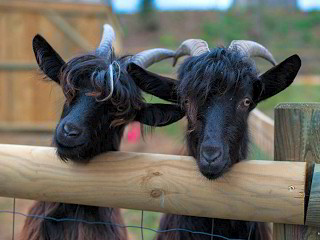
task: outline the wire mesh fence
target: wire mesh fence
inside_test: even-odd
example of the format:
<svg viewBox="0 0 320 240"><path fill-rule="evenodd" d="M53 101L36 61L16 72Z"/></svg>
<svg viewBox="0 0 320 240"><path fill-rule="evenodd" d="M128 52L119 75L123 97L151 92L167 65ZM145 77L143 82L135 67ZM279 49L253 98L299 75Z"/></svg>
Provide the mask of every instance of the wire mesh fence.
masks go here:
<svg viewBox="0 0 320 240"><path fill-rule="evenodd" d="M158 228L159 221L161 216L161 213L150 212L141 210L129 210L123 209L122 214L126 220L124 225L111 222L106 222L94 221L86 219L61 217L61 218L50 217L43 215L28 214L28 210L34 201L11 198L0 198L0 235L2 240L14 240L20 238L20 233L26 218L33 218L42 219L49 222L80 222L84 224L95 225L110 225L121 228L126 228L130 239L140 239L145 240L150 239L154 239L157 233L180 232L184 232L205 237L210 237L210 239L233 240L241 240L226 237L221 235L213 234L214 228L214 222L212 222L212 228L211 232L204 232L181 228L175 228L162 230ZM251 228L247 239L250 240L252 236L251 235L252 230Z"/></svg>

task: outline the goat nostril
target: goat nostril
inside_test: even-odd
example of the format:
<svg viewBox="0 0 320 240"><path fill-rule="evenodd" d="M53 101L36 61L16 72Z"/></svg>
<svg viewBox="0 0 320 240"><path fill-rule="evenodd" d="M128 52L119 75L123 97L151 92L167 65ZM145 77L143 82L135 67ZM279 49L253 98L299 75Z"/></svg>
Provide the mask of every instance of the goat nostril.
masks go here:
<svg viewBox="0 0 320 240"><path fill-rule="evenodd" d="M218 159L222 156L222 149L219 147L203 147L202 152L201 150L202 154L201 152L202 155L208 163L212 163L214 161Z"/></svg>
<svg viewBox="0 0 320 240"><path fill-rule="evenodd" d="M222 156L222 152L220 149L214 153L213 158L216 159L220 158L221 154Z"/></svg>
<svg viewBox="0 0 320 240"><path fill-rule="evenodd" d="M72 137L76 137L80 135L81 135L82 131L80 128L75 125L71 123L65 123L63 127L63 130L66 135L67 136Z"/></svg>

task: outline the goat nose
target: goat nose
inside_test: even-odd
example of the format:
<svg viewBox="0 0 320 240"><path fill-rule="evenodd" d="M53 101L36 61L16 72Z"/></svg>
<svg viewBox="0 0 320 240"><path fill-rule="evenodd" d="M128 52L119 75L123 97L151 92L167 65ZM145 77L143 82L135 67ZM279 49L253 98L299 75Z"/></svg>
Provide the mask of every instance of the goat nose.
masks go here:
<svg viewBox="0 0 320 240"><path fill-rule="evenodd" d="M209 164L219 159L222 155L222 148L220 147L212 147L207 146L202 148L201 153L203 157Z"/></svg>
<svg viewBox="0 0 320 240"><path fill-rule="evenodd" d="M82 131L81 129L74 124L70 123L65 123L63 127L64 134L68 137L77 137L81 135Z"/></svg>

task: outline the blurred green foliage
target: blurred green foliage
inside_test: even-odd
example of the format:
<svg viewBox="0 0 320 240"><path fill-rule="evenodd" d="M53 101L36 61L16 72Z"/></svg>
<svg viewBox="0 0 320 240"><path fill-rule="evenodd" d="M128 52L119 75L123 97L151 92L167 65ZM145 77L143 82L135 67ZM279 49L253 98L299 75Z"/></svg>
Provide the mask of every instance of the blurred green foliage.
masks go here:
<svg viewBox="0 0 320 240"><path fill-rule="evenodd" d="M293 11L285 11L282 9L266 9L259 11L248 11L244 13L240 13L237 11L229 11L225 13L217 13L219 17L215 22L206 21L201 24L203 33L202 37L209 42L218 42L222 40L225 44L235 39L249 39L259 41L266 44L270 48L272 49L278 46L283 46L286 48L299 48L304 45L308 44L308 47L320 47L320 14L317 12L304 13Z"/></svg>
<svg viewBox="0 0 320 240"><path fill-rule="evenodd" d="M159 224L161 215L161 213L154 212L144 211L143 216L143 226L148 228L157 229L159 228ZM141 226L141 218L142 214L140 210L124 210L124 211L123 215L126 222L126 225L133 226ZM141 229L137 228L128 228L128 232L129 232L131 236L136 236L132 239L142 239L141 236ZM156 233L152 231L148 230L143 230L143 233L144 239L154 239Z"/></svg>
<svg viewBox="0 0 320 240"><path fill-rule="evenodd" d="M244 11L235 10L235 9L225 12L212 11L183 13L177 12L155 12L144 18L143 25L156 20L159 27L157 31L152 37L146 38L141 37L141 46L159 47L164 47L176 49L183 40L187 38L201 38L207 41L210 47L220 46L223 45L228 46L231 41L237 39L248 39L257 41L268 47L278 61L282 60L291 55L297 52L302 58L304 63L300 73L307 74L320 74L319 62L320 48L320 16L319 12L311 12L305 13L292 9L276 8L272 9L268 8L263 9L251 9ZM128 18L128 36L136 36L137 29L131 26L130 22L134 22L134 15ZM269 66L264 62L261 63L262 69Z"/></svg>
<svg viewBox="0 0 320 240"><path fill-rule="evenodd" d="M153 3L155 1L151 0L143 0L142 3L140 10L141 24L143 24L147 31L154 31L158 29L158 25L157 20L154 15L155 11L155 9Z"/></svg>
<svg viewBox="0 0 320 240"><path fill-rule="evenodd" d="M177 41L174 37L174 36L168 34L164 34L159 37L160 44L164 47L169 48L176 48L177 44L178 45Z"/></svg>
<svg viewBox="0 0 320 240"><path fill-rule="evenodd" d="M154 12L153 1L154 0L143 0L142 2L140 14L143 15L147 15Z"/></svg>
<svg viewBox="0 0 320 240"><path fill-rule="evenodd" d="M320 85L292 85L284 91L265 101L260 103L258 106L258 108L267 114L271 117L275 116L274 115L273 113L274 107L280 103L289 102L320 102Z"/></svg>
<svg viewBox="0 0 320 240"><path fill-rule="evenodd" d="M254 144L250 144L249 147L249 151L248 160L273 160L271 156L262 151Z"/></svg>

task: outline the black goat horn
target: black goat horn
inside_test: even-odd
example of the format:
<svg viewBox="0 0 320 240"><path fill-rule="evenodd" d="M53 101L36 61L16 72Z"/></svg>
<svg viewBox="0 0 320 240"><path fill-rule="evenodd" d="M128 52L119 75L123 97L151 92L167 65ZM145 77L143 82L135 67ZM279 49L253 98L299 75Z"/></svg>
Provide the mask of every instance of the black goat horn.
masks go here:
<svg viewBox="0 0 320 240"><path fill-rule="evenodd" d="M210 51L210 50L206 41L199 39L188 39L183 42L176 51L176 53L174 59L173 66L175 66L179 58L186 55L194 56L198 56L202 54Z"/></svg>
<svg viewBox="0 0 320 240"><path fill-rule="evenodd" d="M267 48L256 42L247 40L233 40L230 45L229 48L230 49L236 48L243 52L243 53L249 57L259 57L263 58L268 61L275 66L276 64L276 62L274 58Z"/></svg>

